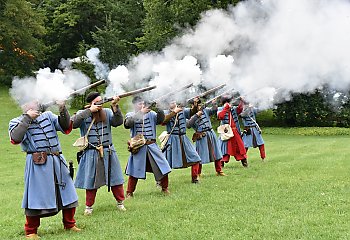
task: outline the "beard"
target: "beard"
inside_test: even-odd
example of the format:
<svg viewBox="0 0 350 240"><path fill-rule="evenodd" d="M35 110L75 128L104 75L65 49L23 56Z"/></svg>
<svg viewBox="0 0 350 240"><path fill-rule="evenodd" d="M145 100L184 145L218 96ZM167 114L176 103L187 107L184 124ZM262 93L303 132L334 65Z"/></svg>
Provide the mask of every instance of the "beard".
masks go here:
<svg viewBox="0 0 350 240"><path fill-rule="evenodd" d="M106 111L103 109L100 110L96 112L92 113L93 118L95 118L95 121L96 123L101 122L106 122Z"/></svg>

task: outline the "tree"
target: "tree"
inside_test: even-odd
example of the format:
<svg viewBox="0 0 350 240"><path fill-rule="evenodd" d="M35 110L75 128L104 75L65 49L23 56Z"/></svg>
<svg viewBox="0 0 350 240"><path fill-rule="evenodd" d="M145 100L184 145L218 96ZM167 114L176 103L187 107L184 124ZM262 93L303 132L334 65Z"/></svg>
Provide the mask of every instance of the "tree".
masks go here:
<svg viewBox="0 0 350 240"><path fill-rule="evenodd" d="M137 45L141 51L159 51L172 41L172 39L182 33L184 29L194 26L200 18L202 12L214 8L221 8L226 9L229 4L237 4L240 0L225 0L221 1L209 0L196 0L198 1L190 0L144 0L144 7L147 15L143 21L143 31L144 35L137 40Z"/></svg>
<svg viewBox="0 0 350 240"><path fill-rule="evenodd" d="M102 29L97 27L97 31L92 33L93 40L96 42L96 46L101 50L100 56L101 60L107 63L111 66L127 63L131 55L136 54L139 50L135 44L136 39L142 36L142 27L141 22L144 17L144 8L141 0L136 0L132 1L128 0L121 0L114 4L110 3L108 9L110 10L106 16L106 22Z"/></svg>
<svg viewBox="0 0 350 240"><path fill-rule="evenodd" d="M0 15L0 83L9 85L13 76L18 76L22 77L28 75L33 75L33 71L35 71L41 63L44 58L45 46L40 38L45 34L44 19L42 12L34 10L30 2L23 0L1 0Z"/></svg>
<svg viewBox="0 0 350 240"><path fill-rule="evenodd" d="M325 100L324 96L321 91L317 90L315 93L309 94L293 94L292 99L283 103L277 105L277 109L274 109L274 114L277 119L283 123L288 126L333 126L333 121L334 113L328 102Z"/></svg>

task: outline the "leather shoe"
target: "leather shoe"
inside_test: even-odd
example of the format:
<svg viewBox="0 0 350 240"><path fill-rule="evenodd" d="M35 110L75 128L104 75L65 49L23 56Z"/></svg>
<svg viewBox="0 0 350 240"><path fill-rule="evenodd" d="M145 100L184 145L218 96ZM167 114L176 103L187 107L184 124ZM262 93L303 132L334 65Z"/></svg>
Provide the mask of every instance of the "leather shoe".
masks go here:
<svg viewBox="0 0 350 240"><path fill-rule="evenodd" d="M215 174L218 176L228 176L222 171L218 172Z"/></svg>
<svg viewBox="0 0 350 240"><path fill-rule="evenodd" d="M36 234L28 234L27 236L26 234L26 239L35 239L36 240L41 238Z"/></svg>
<svg viewBox="0 0 350 240"><path fill-rule="evenodd" d="M76 232L80 232L81 230L81 229L75 226L71 227L73 228L68 228L65 230Z"/></svg>

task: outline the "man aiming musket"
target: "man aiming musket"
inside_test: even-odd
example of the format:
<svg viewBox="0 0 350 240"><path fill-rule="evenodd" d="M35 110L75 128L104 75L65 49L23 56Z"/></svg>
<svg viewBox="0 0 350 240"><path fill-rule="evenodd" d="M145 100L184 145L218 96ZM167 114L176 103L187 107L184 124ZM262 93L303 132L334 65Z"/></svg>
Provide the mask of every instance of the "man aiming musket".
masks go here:
<svg viewBox="0 0 350 240"><path fill-rule="evenodd" d="M223 158L221 163L223 167L224 164L229 162L230 156L234 156L235 160L241 162L244 167L248 167L248 164L246 152L241 136L240 126L238 116L243 110L243 103L241 100L237 107L231 105L232 97L228 95L220 97L222 107L218 108L217 116L220 121L220 126L227 125L232 129L233 135L230 139L223 139L220 135L219 142L220 148L223 154Z"/></svg>
<svg viewBox="0 0 350 240"><path fill-rule="evenodd" d="M121 97L125 97L142 92L154 89L156 87L149 87L129 92L103 100L98 92L93 92L89 93L86 99L87 105L84 110L78 111L71 119L73 122L73 128L80 128L81 136L86 136L88 141L88 146L82 151L78 153L79 166L75 183L76 188L86 189L86 207L84 213L86 215L91 215L93 211L93 206L97 191L101 187L106 185L111 189L117 204L117 209L122 211L126 210L123 202L125 198L123 185L124 179L119 160L112 142L112 136L111 127L117 127L123 124L123 116L118 104ZM111 108L103 108L101 104L107 102L111 102Z"/></svg>
<svg viewBox="0 0 350 240"><path fill-rule="evenodd" d="M166 126L166 131L168 138L166 137L164 138L162 143L164 147L162 151L163 151L167 160L169 164L172 169L187 168L191 166L191 171L192 183L199 183L198 172L199 168L200 158L194 147L186 135L186 120L185 115L187 111L189 115L190 108L183 108L177 105L172 92L165 95L169 104L168 109L164 110L165 116L164 120L162 124ZM181 88L184 90L192 86L192 84ZM175 93L179 93L178 89Z"/></svg>
<svg viewBox="0 0 350 240"><path fill-rule="evenodd" d="M188 120L186 124L187 128L192 128L196 131L193 135L192 139L195 143L197 152L201 159L201 163L199 166L198 174L201 175L202 164L206 164L211 162L215 162L215 169L218 176L225 176L225 174L222 170L221 164L222 154L218 144L218 140L215 133L212 128L210 117L211 115L216 114L217 108L215 103L216 99L212 102L213 106L210 108L206 107L207 103L203 106L199 97L198 96L187 100L194 103L190 111L188 111L185 115ZM219 86L209 90L199 95L199 96L203 97L208 95L225 86L225 84Z"/></svg>

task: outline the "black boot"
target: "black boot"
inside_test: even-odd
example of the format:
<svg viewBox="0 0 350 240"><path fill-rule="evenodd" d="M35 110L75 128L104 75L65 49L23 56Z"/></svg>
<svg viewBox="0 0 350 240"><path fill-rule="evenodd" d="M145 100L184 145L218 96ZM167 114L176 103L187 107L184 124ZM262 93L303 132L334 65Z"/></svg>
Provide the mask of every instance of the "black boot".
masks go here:
<svg viewBox="0 0 350 240"><path fill-rule="evenodd" d="M243 159L242 161L241 159L241 162L243 166L243 167L247 168L248 166L248 164L247 159Z"/></svg>

